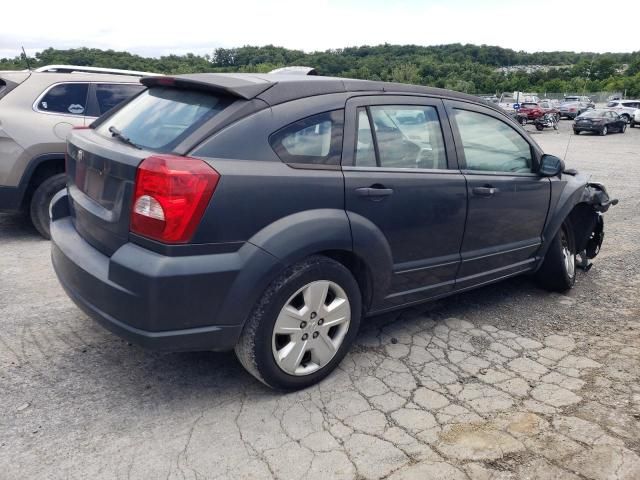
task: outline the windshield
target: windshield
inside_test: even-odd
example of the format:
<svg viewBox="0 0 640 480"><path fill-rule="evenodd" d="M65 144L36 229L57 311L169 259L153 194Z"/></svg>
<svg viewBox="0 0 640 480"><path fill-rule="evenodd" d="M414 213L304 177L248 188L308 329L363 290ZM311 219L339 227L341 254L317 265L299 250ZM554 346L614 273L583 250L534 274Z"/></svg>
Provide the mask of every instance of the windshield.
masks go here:
<svg viewBox="0 0 640 480"><path fill-rule="evenodd" d="M521 103L521 108L534 108L538 106L536 103L523 103L522 105Z"/></svg>
<svg viewBox="0 0 640 480"><path fill-rule="evenodd" d="M108 118L96 129L97 133L110 138L114 131L112 127L129 141L139 147L166 153L172 151L180 142L204 123L224 109L233 101L229 98L217 96L197 91L168 88L151 88L138 96Z"/></svg>
<svg viewBox="0 0 640 480"><path fill-rule="evenodd" d="M577 102L579 101L579 97L565 97L564 100L564 102Z"/></svg>

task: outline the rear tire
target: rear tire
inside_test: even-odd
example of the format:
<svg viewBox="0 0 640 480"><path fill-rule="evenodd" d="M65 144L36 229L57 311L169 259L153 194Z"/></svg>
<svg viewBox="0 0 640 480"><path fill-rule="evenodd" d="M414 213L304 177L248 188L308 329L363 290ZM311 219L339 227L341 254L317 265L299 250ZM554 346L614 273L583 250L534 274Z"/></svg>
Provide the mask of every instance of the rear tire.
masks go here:
<svg viewBox="0 0 640 480"><path fill-rule="evenodd" d="M358 332L361 313L361 291L350 271L341 264L325 256L312 256L288 268L267 288L248 319L235 349L236 356L248 372L269 387L284 390L296 390L308 387L322 380L337 367L349 349ZM349 319L340 323L335 320L329 320L331 314L328 309L339 300L347 300L337 303L343 307L338 311L334 306L334 312ZM314 286L326 284L326 289L318 296L321 300L317 309L310 307L318 303L314 298ZM327 325L323 325L325 314L327 318ZM331 344L326 342L327 338L331 340ZM292 333L281 333L285 330Z"/></svg>
<svg viewBox="0 0 640 480"><path fill-rule="evenodd" d="M599 135L602 136L606 136L608 132L608 130L607 126L605 126L600 130Z"/></svg>
<svg viewBox="0 0 640 480"><path fill-rule="evenodd" d="M575 135L579 135L580 133L580 131L576 129L573 129L573 131Z"/></svg>
<svg viewBox="0 0 640 480"><path fill-rule="evenodd" d="M623 120L624 120L625 123L630 123L631 121L631 117L629 115L625 114L624 114L619 117Z"/></svg>
<svg viewBox="0 0 640 480"><path fill-rule="evenodd" d="M563 292L570 289L574 286L576 277L576 261L575 242L570 224L565 221L551 243L543 261L542 265L536 274L536 279L540 286L548 290L558 292Z"/></svg>
<svg viewBox="0 0 640 480"><path fill-rule="evenodd" d="M542 124L538 123L536 123L536 130L541 131L545 128L544 127Z"/></svg>
<svg viewBox="0 0 640 480"><path fill-rule="evenodd" d="M620 130L620 133L625 133L627 126L626 122L625 124L623 124Z"/></svg>
<svg viewBox="0 0 640 480"><path fill-rule="evenodd" d="M66 187L66 175L61 173L48 178L40 184L33 194L30 205L30 217L33 224L42 237L48 240L50 239L50 227L49 206L54 195Z"/></svg>

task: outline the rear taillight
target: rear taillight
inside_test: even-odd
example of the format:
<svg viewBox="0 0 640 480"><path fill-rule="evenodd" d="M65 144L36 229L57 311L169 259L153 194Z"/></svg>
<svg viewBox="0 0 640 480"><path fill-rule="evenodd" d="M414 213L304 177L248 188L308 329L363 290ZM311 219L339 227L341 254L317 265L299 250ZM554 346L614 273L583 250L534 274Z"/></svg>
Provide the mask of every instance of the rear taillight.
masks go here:
<svg viewBox="0 0 640 480"><path fill-rule="evenodd" d="M211 198L221 176L204 161L193 158L169 155L154 155L143 160L137 170L130 225L131 232L166 243L185 243L191 239Z"/></svg>

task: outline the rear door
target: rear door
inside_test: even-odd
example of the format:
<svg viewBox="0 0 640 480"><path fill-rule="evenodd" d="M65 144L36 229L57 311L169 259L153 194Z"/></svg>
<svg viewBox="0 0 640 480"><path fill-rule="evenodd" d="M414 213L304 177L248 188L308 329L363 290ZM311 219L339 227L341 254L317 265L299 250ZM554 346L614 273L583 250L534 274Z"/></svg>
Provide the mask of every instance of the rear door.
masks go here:
<svg viewBox="0 0 640 480"><path fill-rule="evenodd" d="M447 107L457 148L458 159L467 182L468 196L468 209L466 226L461 251L461 264L456 283L456 288L467 288L531 269L535 262L550 202L550 180L534 172L538 166L536 148L525 138L520 129L509 123L499 112L477 105L451 101L446 101Z"/></svg>
<svg viewBox="0 0 640 480"><path fill-rule="evenodd" d="M427 298L451 291L460 259L459 253L464 227L466 208L466 190L464 178L457 167L451 134L442 100L405 96L367 96L350 99L346 104L345 123L345 139L343 151L343 169L345 180L345 201L347 213L351 221L363 221L380 230L390 245L393 262L393 272L390 289L386 298L373 307L378 310ZM354 230L354 242L359 242L358 233Z"/></svg>
<svg viewBox="0 0 640 480"><path fill-rule="evenodd" d="M73 221L77 231L86 241L106 255L111 255L122 245L128 241L134 183L138 166L142 160L156 154L174 154L177 146L205 123L226 108L234 99L193 90L156 87L146 91L121 109L96 121L93 128L75 131L70 137L67 147L67 164L68 188ZM121 134L114 137L111 127ZM135 145L128 144L123 137Z"/></svg>

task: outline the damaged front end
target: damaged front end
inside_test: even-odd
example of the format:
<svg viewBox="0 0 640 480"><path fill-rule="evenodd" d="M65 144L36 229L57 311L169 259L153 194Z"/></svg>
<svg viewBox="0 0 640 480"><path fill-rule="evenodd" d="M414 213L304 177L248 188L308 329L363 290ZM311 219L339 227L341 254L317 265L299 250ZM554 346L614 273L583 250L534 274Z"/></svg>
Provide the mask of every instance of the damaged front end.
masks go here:
<svg viewBox="0 0 640 480"><path fill-rule="evenodd" d="M603 213L607 211L610 207L617 204L619 200L610 198L604 185L597 183L587 183L584 188L580 201L570 215L570 219L573 225L576 245L576 251L578 254L577 266L586 270L588 270L591 266L590 260L596 257L599 252L604 239L604 224Z"/></svg>

